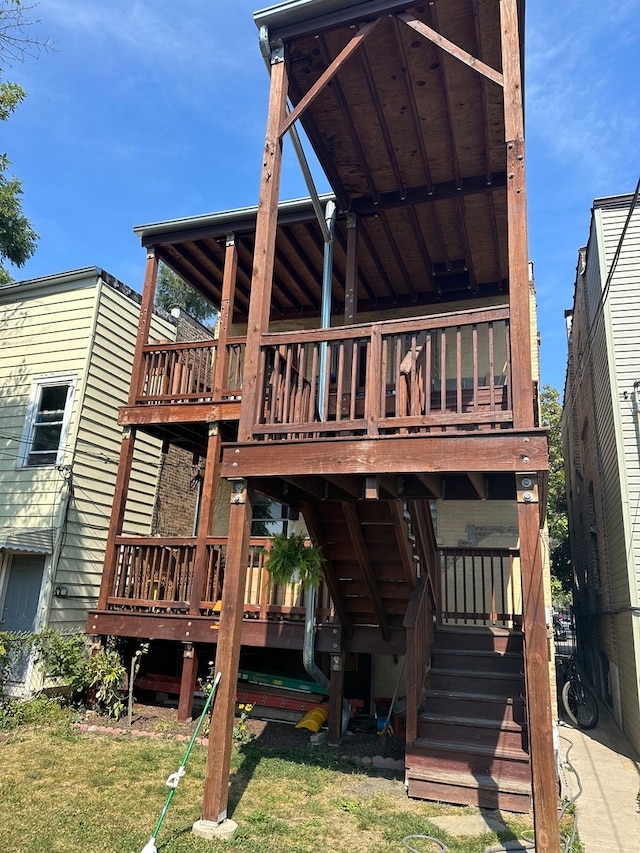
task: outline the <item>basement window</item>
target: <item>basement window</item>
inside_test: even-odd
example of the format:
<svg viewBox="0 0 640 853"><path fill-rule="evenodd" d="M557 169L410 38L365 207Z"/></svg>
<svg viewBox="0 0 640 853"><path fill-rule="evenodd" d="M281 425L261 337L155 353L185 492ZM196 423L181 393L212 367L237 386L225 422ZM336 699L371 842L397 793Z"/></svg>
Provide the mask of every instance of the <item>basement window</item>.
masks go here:
<svg viewBox="0 0 640 853"><path fill-rule="evenodd" d="M18 467L35 467L54 466L62 462L69 425L75 385L75 376L60 376L34 380L32 386L18 460Z"/></svg>

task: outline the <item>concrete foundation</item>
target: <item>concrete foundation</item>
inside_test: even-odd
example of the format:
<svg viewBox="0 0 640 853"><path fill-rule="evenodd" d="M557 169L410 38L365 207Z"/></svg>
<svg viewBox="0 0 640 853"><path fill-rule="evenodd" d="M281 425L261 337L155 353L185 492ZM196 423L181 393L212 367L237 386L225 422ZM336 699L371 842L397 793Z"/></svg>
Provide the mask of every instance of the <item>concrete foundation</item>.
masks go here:
<svg viewBox="0 0 640 853"><path fill-rule="evenodd" d="M200 819L193 824L192 829L192 834L197 837L207 840L228 840L232 838L239 825L231 819L226 819L220 823L215 823L211 821Z"/></svg>

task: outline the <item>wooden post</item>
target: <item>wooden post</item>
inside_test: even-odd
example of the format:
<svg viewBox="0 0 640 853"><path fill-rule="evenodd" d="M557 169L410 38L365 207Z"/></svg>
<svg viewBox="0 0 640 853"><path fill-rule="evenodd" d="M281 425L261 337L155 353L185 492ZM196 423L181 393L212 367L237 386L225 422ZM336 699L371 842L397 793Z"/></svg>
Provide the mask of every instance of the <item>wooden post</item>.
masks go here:
<svg viewBox="0 0 640 853"><path fill-rule="evenodd" d="M198 668L198 659L196 651L192 643L183 643L183 660L178 709L178 722L184 722L191 718L192 714L193 699L196 683Z"/></svg>
<svg viewBox="0 0 640 853"><path fill-rule="evenodd" d="M130 389L128 402L129 406L135 405L136 399L140 393L143 373L143 349L148 340L154 303L158 265L158 261L154 249L150 247L147 251L147 258L137 334L135 346Z"/></svg>
<svg viewBox="0 0 640 853"><path fill-rule="evenodd" d="M560 853L556 773L554 757L549 669L549 647L546 623L542 559L541 555L539 501L536 475L516 474L523 607L524 656L533 793L534 826L536 850L540 853Z"/></svg>
<svg viewBox="0 0 640 853"><path fill-rule="evenodd" d="M524 129L520 47L518 33L517 0L500 0L500 11L502 38L502 58L504 82L504 103L507 182L508 258L511 358L511 373L514 427L518 429L534 426L534 400L532 366L531 301L529 275L529 263L527 239Z"/></svg>
<svg viewBox="0 0 640 853"><path fill-rule="evenodd" d="M228 543L215 665L215 673L222 673L214 706L209 738L202 818L217 825L227 818L229 779L241 638L252 508L245 480L233 481L229 522Z"/></svg>
<svg viewBox="0 0 640 853"><path fill-rule="evenodd" d="M214 371L214 379L213 388L215 401L222 399L222 393L228 386L228 364L227 341L230 334L230 328L232 323L237 273L238 255L234 234L227 234L226 244L222 291L217 350L217 356Z"/></svg>
<svg viewBox="0 0 640 853"><path fill-rule="evenodd" d="M97 605L97 609L106 610L108 596L112 593L116 569L117 551L114 539L121 534L126 504L126 498L132 467L135 442L135 430L130 427L124 427L122 437L115 489L106 544L100 591Z"/></svg>
<svg viewBox="0 0 640 853"><path fill-rule="evenodd" d="M215 505L216 489L219 477L221 440L218 423L214 422L209 425L209 431L203 483L200 502L200 509L197 528L189 613L195 616L200 615L200 607L207 564L207 537L211 535Z"/></svg>
<svg viewBox="0 0 640 853"><path fill-rule="evenodd" d="M256 415L259 381L260 349L261 335L268 330L275 251L283 140L279 135L279 128L286 115L288 79L284 56L276 56L272 61L271 90L259 196L251 287L251 296L247 329L247 338L243 376L241 412L239 423L239 441L249 441Z"/></svg>
<svg viewBox="0 0 640 853"><path fill-rule="evenodd" d="M346 263L345 290L344 324L352 325L356 322L357 312L357 278L358 274L357 247L358 238L357 219L356 215L352 213L347 213L347 240Z"/></svg>
<svg viewBox="0 0 640 853"><path fill-rule="evenodd" d="M328 737L328 743L332 746L337 746L341 743L342 737L342 709L344 693L344 655L339 653L330 655L330 681L329 704Z"/></svg>

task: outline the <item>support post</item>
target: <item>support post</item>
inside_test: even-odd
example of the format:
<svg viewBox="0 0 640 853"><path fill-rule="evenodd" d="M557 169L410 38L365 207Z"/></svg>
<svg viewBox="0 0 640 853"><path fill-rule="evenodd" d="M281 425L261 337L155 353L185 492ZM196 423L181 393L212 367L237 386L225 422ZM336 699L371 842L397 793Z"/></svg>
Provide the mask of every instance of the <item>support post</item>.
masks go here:
<svg viewBox="0 0 640 853"><path fill-rule="evenodd" d="M251 296L248 320L238 441L250 440L256 413L259 382L260 351L261 335L268 330L274 265L283 141L279 134L279 128L286 114L288 79L284 55L275 54L272 60L270 99L259 196L251 287Z"/></svg>
<svg viewBox="0 0 640 853"><path fill-rule="evenodd" d="M238 256L237 247L234 234L227 234L226 243L221 303L218 331L217 356L214 371L214 378L213 389L215 401L222 399L223 391L228 388L228 364L227 341L230 334L230 328L232 323L237 275Z"/></svg>
<svg viewBox="0 0 640 853"><path fill-rule="evenodd" d="M560 853L556 773L554 757L549 667L549 645L546 623L540 532L539 500L536 476L529 473L516 474L516 479L523 605L524 656L533 793L534 828L536 850L540 853Z"/></svg>
<svg viewBox="0 0 640 853"><path fill-rule="evenodd" d="M126 499L132 467L135 442L135 430L130 427L124 427L122 437L115 489L106 544L100 590L97 606L98 610L105 610L107 606L107 599L112 592L116 571L117 550L115 542L116 537L121 534L126 506Z"/></svg>
<svg viewBox="0 0 640 853"><path fill-rule="evenodd" d="M183 665L182 669L178 709L178 722L184 722L190 719L192 715L193 700L196 683L198 668L198 657L193 643L183 643Z"/></svg>
<svg viewBox="0 0 640 853"><path fill-rule="evenodd" d="M207 564L207 537L211 535L215 505L216 488L219 478L221 438L219 432L219 426L216 421L209 425L209 431L204 476L201 495L193 570L193 578L189 614L199 616Z"/></svg>
<svg viewBox="0 0 640 853"><path fill-rule="evenodd" d="M329 715L328 726L328 743L332 746L336 746L340 745L342 737L342 716L344 692L344 654L339 653L335 654L331 653L330 659Z"/></svg>
<svg viewBox="0 0 640 853"><path fill-rule="evenodd" d="M154 303L158 268L158 261L154 248L148 248L139 319L134 355L128 405L133 407L141 390L144 363L143 358L143 349L148 341Z"/></svg>
<svg viewBox="0 0 640 853"><path fill-rule="evenodd" d="M534 400L532 362L531 295L527 238L527 218L524 129L521 62L517 0L500 0L500 11L502 42L502 60L504 80L504 100L507 183L508 257L511 358L511 374L514 428L519 429L529 428L534 425Z"/></svg>
<svg viewBox="0 0 640 853"><path fill-rule="evenodd" d="M244 479L232 482L232 491L229 524L227 556L215 664L215 671L222 674L215 703L209 736L202 819L218 825L227 819L229 779L242 627L242 622L251 522L251 500Z"/></svg>

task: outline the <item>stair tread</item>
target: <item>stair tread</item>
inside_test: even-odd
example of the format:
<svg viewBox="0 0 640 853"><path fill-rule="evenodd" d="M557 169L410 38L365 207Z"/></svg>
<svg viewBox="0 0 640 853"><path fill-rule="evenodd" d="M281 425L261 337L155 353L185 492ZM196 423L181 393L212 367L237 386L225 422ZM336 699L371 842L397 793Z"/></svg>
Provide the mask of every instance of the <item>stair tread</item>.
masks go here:
<svg viewBox="0 0 640 853"><path fill-rule="evenodd" d="M520 724L509 720L493 720L488 718L478 717L465 717L437 714L427 711L419 715L420 720L433 723L457 725L474 726L480 728L486 728L495 729L503 731L522 732L523 728Z"/></svg>
<svg viewBox="0 0 640 853"><path fill-rule="evenodd" d="M445 690L434 688L430 688L425 691L425 699L434 698L449 698L455 700L489 701L502 704L523 703L525 698L521 696L513 697L503 697L492 694L470 693L471 692Z"/></svg>
<svg viewBox="0 0 640 853"><path fill-rule="evenodd" d="M466 635L473 634L503 636L509 636L513 635L518 636L522 635L522 631L495 626L477 626L469 625L465 626L447 625L439 625L434 632L435 635L455 634L464 634Z"/></svg>
<svg viewBox="0 0 640 853"><path fill-rule="evenodd" d="M440 647L434 644L432 647L432 654L445 654L454 656L469 657L485 657L489 656L501 660L507 659L510 660L523 660L523 656L521 652L502 651L498 650L461 649L445 647Z"/></svg>
<svg viewBox="0 0 640 853"><path fill-rule="evenodd" d="M508 777L466 771L449 770L438 768L419 768L409 767L407 771L410 778L439 783L457 785L474 788L479 787L495 789L497 784L501 792L531 794L531 786L529 782Z"/></svg>
<svg viewBox="0 0 640 853"><path fill-rule="evenodd" d="M452 742L439 739L425 738L416 738L411 746L407 746L407 753L410 754L412 747L437 749L443 751L458 752L464 752L494 756L497 758L503 758L515 761L529 761L529 756L527 752L521 749L511 748L492 744L486 745L477 743L461 742Z"/></svg>
<svg viewBox="0 0 640 853"><path fill-rule="evenodd" d="M489 672L477 670L469 670L431 667L431 675L450 675L460 677L470 677L487 679L518 680L522 680L523 674L516 672Z"/></svg>

